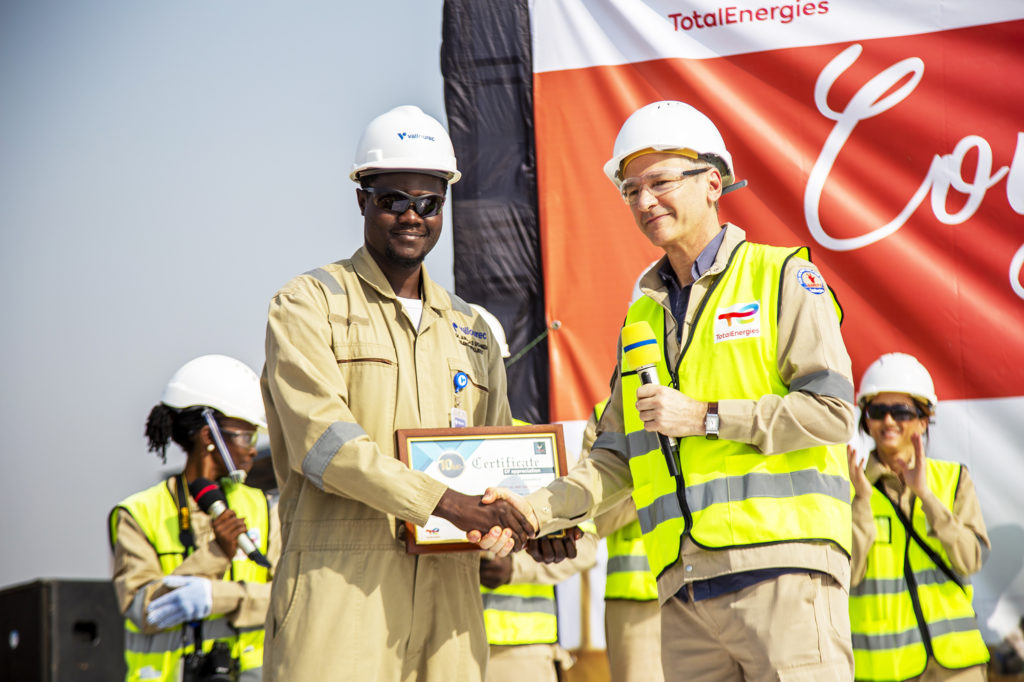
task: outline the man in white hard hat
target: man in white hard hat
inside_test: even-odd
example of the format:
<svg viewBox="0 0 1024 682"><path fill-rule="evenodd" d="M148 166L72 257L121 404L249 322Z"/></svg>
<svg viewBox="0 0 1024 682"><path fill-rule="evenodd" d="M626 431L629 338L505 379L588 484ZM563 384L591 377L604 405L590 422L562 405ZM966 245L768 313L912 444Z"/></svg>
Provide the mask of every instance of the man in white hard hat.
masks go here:
<svg viewBox="0 0 1024 682"><path fill-rule="evenodd" d="M283 681L325 679L381 680L481 680L488 652L479 591L478 557L475 553L407 554L404 521L423 526L432 514L448 520L462 530L490 533L502 555L526 540L529 524L510 506L494 510L399 461L395 452L396 429L511 425L504 366L485 322L468 304L432 281L421 262L439 238L446 187L460 178L450 139L441 124L414 106L400 106L371 120L358 144L350 178L359 184L355 197L364 221L364 245L350 258L320 267L289 281L270 302L263 384L275 474L279 483L284 552L274 583L267 623L266 679Z"/></svg>
<svg viewBox="0 0 1024 682"><path fill-rule="evenodd" d="M634 112L622 126L605 171L621 194L643 236L666 253L639 281L643 295L630 306L625 324L648 322L666 359L657 368L660 384L644 384L624 363L616 368L609 407L603 413L592 454L563 478L526 499L542 534L608 507L632 492L662 607L662 662L666 679L717 682L732 680L852 680L852 655L847 614L851 542L850 487L844 448L854 427L852 368L840 334L838 308L806 249L778 248L747 242L742 228L718 220L717 205L722 195L738 187L733 161L715 125L703 114L684 102L655 102ZM667 461L654 432L678 440ZM666 462L673 461L681 474L671 476Z"/></svg>

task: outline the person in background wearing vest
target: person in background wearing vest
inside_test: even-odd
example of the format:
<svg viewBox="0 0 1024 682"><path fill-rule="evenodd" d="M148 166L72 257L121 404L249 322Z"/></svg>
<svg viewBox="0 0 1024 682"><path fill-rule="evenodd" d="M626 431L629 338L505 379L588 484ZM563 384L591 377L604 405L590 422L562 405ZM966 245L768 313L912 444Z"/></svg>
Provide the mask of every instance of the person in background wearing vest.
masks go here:
<svg viewBox="0 0 1024 682"><path fill-rule="evenodd" d="M969 577L980 570L990 546L975 489L965 465L927 458L923 443L937 404L933 382L926 368L913 356L899 352L882 355L866 370L860 385L861 428L876 443L863 469L854 449L848 449L850 476L854 486L853 517L854 525L850 609L856 680L943 681L967 682L987 679L988 652L977 626Z"/></svg>
<svg viewBox="0 0 1024 682"><path fill-rule="evenodd" d="M666 680L701 682L790 680L849 681L854 673L848 610L852 522L845 445L854 431L852 367L840 333L838 304L804 248L779 248L748 242L742 228L718 220L717 205L723 194L739 187L732 159L716 126L703 114L684 102L662 101L639 108L623 124L605 168L644 236L666 255L640 279L643 296L630 306L624 326L648 322L661 351L656 367L661 385L646 384L628 367L620 334L620 359L592 453L565 476L523 500L505 490L491 490L484 499L508 499L521 506L541 534L579 522L581 516L603 512L632 492L651 570L657 577L661 614L662 664ZM677 440L667 461L655 433ZM670 475L670 461L680 474Z"/></svg>
<svg viewBox="0 0 1024 682"><path fill-rule="evenodd" d="M405 521L424 526L432 514L497 543L496 554L506 554L533 534L528 522L512 505L488 506L403 463L396 454L395 430L512 425L505 368L485 322L466 302L431 280L423 261L441 236L446 188L461 177L447 130L417 107L405 105L379 115L368 124L358 143L350 179L356 183L352 197L362 217L364 243L353 255L295 277L275 294L269 305L263 387L283 529L282 560L276 571L268 615L264 679L291 682L326 679L437 682L481 680L489 655L479 590L479 555L474 552L408 554Z"/></svg>
<svg viewBox="0 0 1024 682"><path fill-rule="evenodd" d="M606 540L607 550L604 615L606 650L612 682L664 682L660 653L660 612L656 580L650 570L643 544L641 530L632 498L627 498L611 509L594 518L597 536ZM596 437L597 424L607 404L607 399L595 406L584 429L582 457L588 456Z"/></svg>
<svg viewBox="0 0 1024 682"><path fill-rule="evenodd" d="M498 557L489 552L481 552L480 577L485 626L489 645L489 658L485 680L489 682L555 682L573 663L572 657L558 642L558 620L555 585L595 566L598 541L592 523L584 523L584 531L572 547L572 555L560 562L548 564L536 561L525 552ZM479 304L469 304L487 322L504 360L511 356L503 326L496 316ZM523 425L528 423L514 418L514 424Z"/></svg>
<svg viewBox="0 0 1024 682"><path fill-rule="evenodd" d="M253 562L238 547L238 537L245 532L265 558L274 566L280 553L280 529L275 511L262 491L237 481L252 467L258 431L267 428L257 375L241 361L222 355L205 355L188 362L175 373L164 390L160 403L151 409L145 431L151 449L166 463L166 448L172 439L187 455L184 471L120 502L108 517L114 559L113 580L120 607L125 616L125 653L128 681L181 681L186 656L198 661L205 652L210 664L218 660L234 668L231 679L253 682L260 680L263 654L263 626L269 600L272 571ZM187 487L198 478L220 482L229 508L213 519L198 508ZM233 479L217 442L222 442L235 469Z"/></svg>

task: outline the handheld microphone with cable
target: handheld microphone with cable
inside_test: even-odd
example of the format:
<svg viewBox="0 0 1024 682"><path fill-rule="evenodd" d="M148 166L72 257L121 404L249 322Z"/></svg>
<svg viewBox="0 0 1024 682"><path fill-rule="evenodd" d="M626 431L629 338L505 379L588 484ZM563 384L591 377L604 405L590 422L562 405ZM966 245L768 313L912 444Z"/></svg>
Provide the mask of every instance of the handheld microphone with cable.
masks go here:
<svg viewBox="0 0 1024 682"><path fill-rule="evenodd" d="M642 383L660 385L656 365L662 358L657 339L649 323L644 320L623 327L621 333L623 356L628 367L637 373ZM670 474L675 478L681 474L675 456L676 442L674 438L658 433L658 440Z"/></svg>
<svg viewBox="0 0 1024 682"><path fill-rule="evenodd" d="M203 478L197 478L189 484L189 491L202 511L206 512L213 520L229 509L223 492L217 483ZM271 564L256 546L249 536L243 532L237 536L238 545L250 560L266 568L271 568Z"/></svg>

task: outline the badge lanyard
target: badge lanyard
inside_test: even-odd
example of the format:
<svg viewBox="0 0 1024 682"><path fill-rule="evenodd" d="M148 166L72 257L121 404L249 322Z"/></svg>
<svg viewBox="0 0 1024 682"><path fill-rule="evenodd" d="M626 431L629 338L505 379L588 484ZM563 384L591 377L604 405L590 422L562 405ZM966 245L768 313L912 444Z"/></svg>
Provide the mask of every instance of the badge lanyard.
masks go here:
<svg viewBox="0 0 1024 682"><path fill-rule="evenodd" d="M465 372L459 371L454 375L453 381L454 395L454 406L451 410L451 425L454 429L468 426L468 414L465 410L461 408L462 398L461 392L468 386L469 380L468 376Z"/></svg>

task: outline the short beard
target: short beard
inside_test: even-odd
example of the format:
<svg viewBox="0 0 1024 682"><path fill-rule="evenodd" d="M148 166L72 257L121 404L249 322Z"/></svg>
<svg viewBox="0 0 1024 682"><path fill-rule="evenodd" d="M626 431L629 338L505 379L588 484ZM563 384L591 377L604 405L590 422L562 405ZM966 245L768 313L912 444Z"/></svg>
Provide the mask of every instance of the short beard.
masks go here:
<svg viewBox="0 0 1024 682"><path fill-rule="evenodd" d="M385 256L388 261L401 268L406 269L412 269L422 264L426 256L426 253L414 258L408 258L400 256L396 253L390 243L385 248Z"/></svg>

